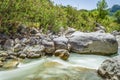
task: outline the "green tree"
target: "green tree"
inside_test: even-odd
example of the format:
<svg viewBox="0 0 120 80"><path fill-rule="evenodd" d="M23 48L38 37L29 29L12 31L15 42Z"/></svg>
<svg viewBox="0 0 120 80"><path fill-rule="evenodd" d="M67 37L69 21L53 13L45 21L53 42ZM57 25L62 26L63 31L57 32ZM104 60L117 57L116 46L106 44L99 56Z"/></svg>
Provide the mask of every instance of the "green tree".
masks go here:
<svg viewBox="0 0 120 80"><path fill-rule="evenodd" d="M106 1L105 0L101 0L99 1L98 1L97 5L97 9L99 13L98 17L102 19L104 19L107 14L108 16L108 12L107 8L108 6Z"/></svg>
<svg viewBox="0 0 120 80"><path fill-rule="evenodd" d="M115 12L114 16L116 17L118 23L120 23L120 10L116 11L118 12Z"/></svg>
<svg viewBox="0 0 120 80"><path fill-rule="evenodd" d="M76 23L76 22L78 19L78 12L75 7L74 9L73 7L69 5L67 6L65 11L67 12L66 19L67 17L67 26L71 27L75 27Z"/></svg>
<svg viewBox="0 0 120 80"><path fill-rule="evenodd" d="M95 22L97 22L99 13L98 10L94 9L96 10L91 10L90 12L90 16L88 16L92 18L91 19L93 18Z"/></svg>

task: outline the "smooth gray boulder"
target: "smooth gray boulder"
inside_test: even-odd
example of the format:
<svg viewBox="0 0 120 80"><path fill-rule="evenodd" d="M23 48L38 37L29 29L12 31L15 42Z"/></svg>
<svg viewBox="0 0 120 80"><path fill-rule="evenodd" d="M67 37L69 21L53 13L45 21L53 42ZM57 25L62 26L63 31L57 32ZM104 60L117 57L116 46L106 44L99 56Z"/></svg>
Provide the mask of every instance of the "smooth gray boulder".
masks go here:
<svg viewBox="0 0 120 80"><path fill-rule="evenodd" d="M115 57L111 59L108 59L103 62L99 68L97 72L98 72L98 74L106 80L120 80L120 55L119 57Z"/></svg>
<svg viewBox="0 0 120 80"><path fill-rule="evenodd" d="M55 38L53 39L55 46L56 51L58 49L68 49L68 39L66 37L62 36L61 37Z"/></svg>
<svg viewBox="0 0 120 80"><path fill-rule="evenodd" d="M71 46L71 51L78 53L85 53L92 54L90 53L94 54L107 55L108 55L112 54L117 53L118 49L118 45L117 41L115 37L109 33L99 33L97 32L85 33L77 31L73 33L69 38L69 43Z"/></svg>

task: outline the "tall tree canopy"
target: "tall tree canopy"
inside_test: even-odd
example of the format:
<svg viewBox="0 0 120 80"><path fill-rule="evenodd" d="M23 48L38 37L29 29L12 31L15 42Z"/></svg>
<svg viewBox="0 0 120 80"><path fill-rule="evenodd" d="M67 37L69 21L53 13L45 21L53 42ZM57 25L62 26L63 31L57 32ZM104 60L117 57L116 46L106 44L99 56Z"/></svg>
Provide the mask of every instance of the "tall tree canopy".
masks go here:
<svg viewBox="0 0 120 80"><path fill-rule="evenodd" d="M97 9L99 12L99 18L103 18L101 19L105 18L106 15L108 15L108 11L107 8L108 6L106 1L105 0L102 0L98 1L97 5Z"/></svg>

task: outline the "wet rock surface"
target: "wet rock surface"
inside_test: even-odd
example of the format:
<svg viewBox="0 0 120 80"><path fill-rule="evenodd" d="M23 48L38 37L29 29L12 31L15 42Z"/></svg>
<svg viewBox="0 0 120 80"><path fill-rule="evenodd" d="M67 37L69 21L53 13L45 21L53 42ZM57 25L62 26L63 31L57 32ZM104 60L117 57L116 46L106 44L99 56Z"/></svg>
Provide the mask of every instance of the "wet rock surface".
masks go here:
<svg viewBox="0 0 120 80"><path fill-rule="evenodd" d="M61 59L66 60L69 58L70 54L67 50L63 49L59 49L57 50L56 50L54 54L56 57L60 57Z"/></svg>
<svg viewBox="0 0 120 80"><path fill-rule="evenodd" d="M19 65L19 61L14 59L10 59L12 60L7 60L7 61L3 63L2 67L5 69L10 69L15 68Z"/></svg>
<svg viewBox="0 0 120 80"><path fill-rule="evenodd" d="M81 64L75 65L74 63L62 60L56 57L49 57L47 58L42 58L35 61L32 60L32 61L20 66L18 66L18 68L13 70L5 71L0 72L0 79L3 80L105 80L103 79L97 75L96 70L92 69L85 68L78 66ZM79 61L79 60L83 60L79 58L74 58ZM78 57L78 54L75 56ZM8 76L3 76L3 75L7 75Z"/></svg>
<svg viewBox="0 0 120 80"><path fill-rule="evenodd" d="M17 29L17 34L15 34L12 36L0 35L0 51L0 56L1 66L3 66L2 63L3 63L8 59L14 59L23 58L21 59L31 58L29 59L39 58L43 56L49 55L51 56L56 55L60 57L61 59L66 60L68 59L70 54L68 54L72 52L81 53L79 54L83 53L104 55L108 55L112 54L117 53L118 47L117 41L115 37L112 35L108 33L94 32L88 33L76 31L74 28L69 28L66 30L62 28L60 33L54 34L54 33L49 31L45 34L43 34L42 30L35 28L29 28L26 26L22 24L20 24L18 30ZM103 30L105 29L101 29L99 30Z"/></svg>
<svg viewBox="0 0 120 80"><path fill-rule="evenodd" d="M98 74L106 80L120 80L120 56L116 56L116 57L111 58L104 61L99 68L97 72L98 72Z"/></svg>

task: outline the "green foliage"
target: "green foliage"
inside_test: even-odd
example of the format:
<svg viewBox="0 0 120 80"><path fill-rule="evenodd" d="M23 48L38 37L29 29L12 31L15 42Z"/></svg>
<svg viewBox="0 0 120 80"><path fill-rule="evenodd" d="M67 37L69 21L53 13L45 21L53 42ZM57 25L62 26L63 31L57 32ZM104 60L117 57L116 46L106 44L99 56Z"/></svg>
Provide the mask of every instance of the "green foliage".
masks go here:
<svg viewBox="0 0 120 80"><path fill-rule="evenodd" d="M97 9L99 13L99 18L103 18L101 19L105 18L106 15L108 15L108 11L107 8L108 6L105 0L101 0L99 1L98 1L97 5Z"/></svg>
<svg viewBox="0 0 120 80"><path fill-rule="evenodd" d="M118 12L115 12L114 16L116 17L118 23L120 23L120 10L116 11Z"/></svg>
<svg viewBox="0 0 120 80"><path fill-rule="evenodd" d="M49 0L1 0L0 3L0 18L1 22L0 20L1 29L3 29L0 31L7 33L5 32L9 33L10 31L9 32L9 27L12 28L10 27L14 28L14 30L12 29L13 31L10 32L16 32L16 29L15 29L19 23L23 23L25 24L27 23L28 25L32 23L38 23L38 21L41 26L45 26L46 27L48 22L47 22L48 20L46 19L50 18L48 14L51 14L46 12L49 12L49 9L52 8L53 5L52 4L47 1Z"/></svg>
<svg viewBox="0 0 120 80"><path fill-rule="evenodd" d="M0 0L0 33L8 33L6 34L16 33L17 29L19 24L25 24L29 27L32 27L43 28L44 32L47 32L48 29L54 32L58 32L61 26L65 28L69 26L70 27L72 27L82 31L93 31L95 26L94 22L98 22L102 24L102 25L106 27L107 31L111 31L116 29L119 30L119 25L120 24L116 23L120 21L119 10L117 13L116 11L115 17L117 18L117 22L116 22L114 17L109 16L107 8L107 4L105 0L103 0L99 1L97 5L97 9L89 11L85 10L77 10L77 9L70 6L65 6L67 7L60 5L53 5L53 3L49 0Z"/></svg>

